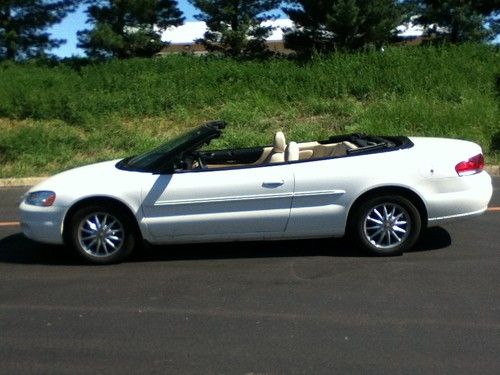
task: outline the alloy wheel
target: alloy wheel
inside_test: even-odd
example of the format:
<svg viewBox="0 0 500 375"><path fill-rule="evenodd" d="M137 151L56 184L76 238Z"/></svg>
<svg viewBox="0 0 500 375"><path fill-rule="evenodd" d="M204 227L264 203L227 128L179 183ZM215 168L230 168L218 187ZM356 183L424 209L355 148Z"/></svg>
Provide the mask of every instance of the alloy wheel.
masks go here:
<svg viewBox="0 0 500 375"><path fill-rule="evenodd" d="M107 257L119 252L123 245L125 236L124 229L122 223L115 217L109 213L97 212L88 215L81 220L78 229L78 240L81 247L86 253L94 257Z"/></svg>
<svg viewBox="0 0 500 375"><path fill-rule="evenodd" d="M369 210L364 219L363 228L365 239L374 246L381 250L390 250L402 244L408 238L411 228L411 218L409 214L401 205L394 203L382 203Z"/></svg>

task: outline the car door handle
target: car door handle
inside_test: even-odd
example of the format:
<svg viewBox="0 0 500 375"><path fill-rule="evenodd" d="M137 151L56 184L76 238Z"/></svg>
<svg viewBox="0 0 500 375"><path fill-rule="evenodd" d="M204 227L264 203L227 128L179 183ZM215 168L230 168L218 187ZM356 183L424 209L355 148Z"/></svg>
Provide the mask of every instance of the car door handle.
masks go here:
<svg viewBox="0 0 500 375"><path fill-rule="evenodd" d="M276 180L272 180L264 181L262 186L265 187L275 187L283 185L285 183L284 179L278 179Z"/></svg>

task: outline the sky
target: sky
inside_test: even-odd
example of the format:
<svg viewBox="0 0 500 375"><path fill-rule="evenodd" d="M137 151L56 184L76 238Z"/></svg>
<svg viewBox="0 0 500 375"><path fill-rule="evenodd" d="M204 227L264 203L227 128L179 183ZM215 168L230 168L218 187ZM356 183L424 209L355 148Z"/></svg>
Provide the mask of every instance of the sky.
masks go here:
<svg viewBox="0 0 500 375"><path fill-rule="evenodd" d="M89 27L91 25L86 25L87 16L85 13L85 6L81 6L73 13L68 14L64 20L59 24L53 26L49 31L55 39L67 39L67 42L59 48L51 50L51 52L60 57L70 57L73 55L77 55L84 56L84 52L80 49L77 48L77 37L76 35L77 31L83 30ZM197 9L192 6L187 0L178 0L179 8L183 11L186 21L194 21L194 15L198 13Z"/></svg>

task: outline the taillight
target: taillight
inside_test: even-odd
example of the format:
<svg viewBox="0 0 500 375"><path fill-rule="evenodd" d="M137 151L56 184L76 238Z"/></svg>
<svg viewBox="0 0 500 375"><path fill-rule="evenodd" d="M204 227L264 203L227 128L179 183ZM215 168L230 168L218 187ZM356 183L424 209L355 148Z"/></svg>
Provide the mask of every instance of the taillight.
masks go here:
<svg viewBox="0 0 500 375"><path fill-rule="evenodd" d="M484 158L483 154L479 154L473 157L472 157L467 161L463 161L459 163L455 167L456 172L459 176L463 176L475 174L481 172L484 168L485 163L484 162Z"/></svg>

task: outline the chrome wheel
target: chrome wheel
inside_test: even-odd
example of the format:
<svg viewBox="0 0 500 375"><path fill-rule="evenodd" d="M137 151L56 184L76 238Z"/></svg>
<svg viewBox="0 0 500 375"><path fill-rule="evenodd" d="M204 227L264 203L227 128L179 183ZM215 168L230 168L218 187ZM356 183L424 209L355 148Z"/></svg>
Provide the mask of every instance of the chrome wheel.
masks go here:
<svg viewBox="0 0 500 375"><path fill-rule="evenodd" d="M88 254L94 257L108 257L120 251L124 243L125 233L122 223L115 217L108 213L99 212L89 214L82 219L78 227L78 241L81 248Z"/></svg>
<svg viewBox="0 0 500 375"><path fill-rule="evenodd" d="M410 233L412 224L410 215L401 205L393 203L382 203L370 209L364 219L363 228L365 239L379 250L390 250L401 245L408 237Z"/></svg>

